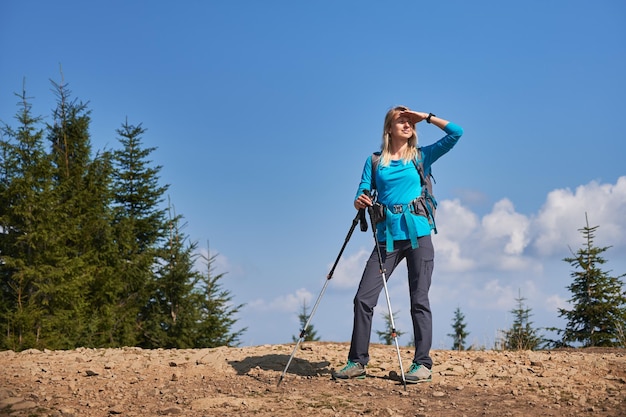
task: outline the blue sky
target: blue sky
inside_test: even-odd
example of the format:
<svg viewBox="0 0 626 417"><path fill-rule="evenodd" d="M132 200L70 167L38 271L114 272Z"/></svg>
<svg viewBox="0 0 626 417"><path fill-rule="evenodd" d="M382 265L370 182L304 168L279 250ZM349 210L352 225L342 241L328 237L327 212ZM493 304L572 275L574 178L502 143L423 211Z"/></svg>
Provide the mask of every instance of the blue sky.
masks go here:
<svg viewBox="0 0 626 417"><path fill-rule="evenodd" d="M604 268L618 275L626 272L626 143L619 129L626 115L626 8L624 1L576 1L479 2L283 1L110 1L102 2L9 0L0 4L0 120L12 123L23 81L36 113L49 119L55 100L49 80L61 82L61 72L74 97L88 103L92 113L91 133L94 150L117 147L116 131L126 119L147 129L143 145L158 148L151 156L155 164L162 165L161 182L171 185L168 196L187 223L185 233L203 249L218 255L215 272L224 272L223 285L243 307L237 325L248 328L242 338L242 345L288 343L299 331L298 315L303 301L313 306L355 216L352 202L366 157L379 148L384 113L398 103L419 111L432 112L462 126L466 132L456 147L433 166L439 205L435 271L431 292L435 334L433 348L450 348L453 313L458 306L465 315L470 344L492 348L498 330L510 327L515 300L520 292L532 310L534 327L565 326L556 309L568 305L571 266L561 260L583 244L579 230L588 214L591 225L599 225L595 244L609 247ZM349 242L311 324L323 340L342 342L350 339L352 299L366 258L373 246L373 235L356 230ZM400 267L389 281L390 297L402 343L408 342L410 330L406 270ZM420 144L429 144L443 136L436 127L419 124ZM382 330L387 306L382 294L373 330Z"/></svg>

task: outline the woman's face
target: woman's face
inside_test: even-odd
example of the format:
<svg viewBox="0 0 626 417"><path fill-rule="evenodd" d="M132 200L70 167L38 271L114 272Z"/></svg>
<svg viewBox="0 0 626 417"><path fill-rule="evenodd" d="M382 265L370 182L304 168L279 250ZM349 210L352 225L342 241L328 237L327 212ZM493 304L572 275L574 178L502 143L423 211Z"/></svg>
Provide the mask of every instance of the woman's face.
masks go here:
<svg viewBox="0 0 626 417"><path fill-rule="evenodd" d="M411 138L415 133L414 126L411 122L407 116L403 116L399 113L394 116L389 133L390 133L392 139L402 139L407 140Z"/></svg>

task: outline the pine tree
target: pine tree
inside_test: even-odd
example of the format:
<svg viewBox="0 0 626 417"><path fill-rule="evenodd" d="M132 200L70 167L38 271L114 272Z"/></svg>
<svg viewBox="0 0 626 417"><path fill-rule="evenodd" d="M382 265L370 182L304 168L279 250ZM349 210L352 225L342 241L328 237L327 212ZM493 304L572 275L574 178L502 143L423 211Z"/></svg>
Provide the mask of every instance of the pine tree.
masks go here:
<svg viewBox="0 0 626 417"><path fill-rule="evenodd" d="M137 329L137 319L142 307L148 303L148 295L146 291L152 278L152 267L156 261L156 246L166 234L166 210L160 206L164 195L169 186L160 186L158 174L162 166L153 166L148 159L150 155L156 148L143 148L142 137L146 130L141 126L130 125L127 120L117 132L122 149L113 152L113 233L117 244L116 267L116 274L119 278L111 288L113 303L106 303L112 320L109 326L111 340L118 345L134 345L141 337Z"/></svg>
<svg viewBox="0 0 626 417"><path fill-rule="evenodd" d="M121 222L129 219L135 247L130 250L134 252L143 253L154 246L165 234L165 227L167 210L160 205L164 202L164 196L170 185L160 186L158 174L162 168L159 164L154 167L148 157L157 148L153 147L143 148L142 137L146 130L140 125L130 125L127 120L117 132L123 149L114 152L114 162L115 166L114 179L114 186L116 214L116 221Z"/></svg>
<svg viewBox="0 0 626 417"><path fill-rule="evenodd" d="M530 319L531 315L531 309L525 306L525 298L522 298L521 290L517 299L516 297L517 307L511 311L515 318L513 323L510 329L503 332L503 348L509 350L536 350L544 339L538 335L538 330L533 328Z"/></svg>
<svg viewBox="0 0 626 417"><path fill-rule="evenodd" d="M219 281L223 275L212 276L211 266L214 258L207 258L207 271L206 275L195 270L197 244L188 242L188 238L182 233L181 216L172 215L169 222L170 232L166 243L160 251L160 259L156 273L150 287L151 293L149 301L142 311L140 318L143 339L139 346L146 348L185 348L231 346L237 345L239 337L245 329L234 333L229 330L236 321L234 316L242 306L231 306L232 297L228 291L222 289Z"/></svg>
<svg viewBox="0 0 626 417"><path fill-rule="evenodd" d="M611 247L598 247L594 245L595 232L599 226L590 227L586 214L586 226L579 230L584 238L584 246L570 257L563 259L576 269L571 274L574 282L567 287L573 297L569 300L573 309L559 309L559 316L567 318L567 324L565 330L561 331L563 344L568 345L573 342L580 343L585 347L598 346L618 346L623 343L622 331L626 326L626 296L622 279L626 274L615 277L610 276L608 271L604 271L600 268L606 261L601 255Z"/></svg>
<svg viewBox="0 0 626 417"><path fill-rule="evenodd" d="M200 280L201 276L194 268L196 244L189 242L186 236L182 233L181 216L171 214L169 222L169 234L162 248L158 250L158 258L152 279L147 288L149 295L147 303L142 309L139 318L139 325L142 331L140 346L144 348L192 348L194 337L191 333L194 319L194 313L190 298L194 287ZM174 210L170 204L170 213Z"/></svg>
<svg viewBox="0 0 626 417"><path fill-rule="evenodd" d="M56 245L46 248L47 281L42 288L46 313L43 329L51 348L72 348L78 346L99 346L106 337L107 315L101 308L111 303L110 282L115 279L114 257L115 249L111 233L112 213L110 208L112 195L110 183L111 173L111 154L104 153L92 159L89 129L90 123L90 112L84 103L72 99L66 83L57 84L53 82L58 103L53 113L53 123L48 126L48 139L51 145L50 156L52 163L53 201L48 209L50 222L57 236Z"/></svg>
<svg viewBox="0 0 626 417"><path fill-rule="evenodd" d="M42 119L31 115L31 106L23 91L16 118L20 125L15 129L3 123L0 140L0 349L22 350L29 348L70 349L78 346L107 347L126 345L141 345L145 347L210 347L236 344L244 330L231 331L241 306L233 305L231 294L220 285L223 274L213 276L211 269L213 258L207 258L207 274L195 271L196 245L189 243L181 231L180 216L166 217L167 211L159 208L166 187L158 184L159 166L152 166L147 158L154 148L142 148L141 139L144 128L126 123L117 132L124 149L114 152L105 151L92 157L89 129L91 118L87 105L72 99L67 84L53 83L57 103L51 123L44 125ZM44 145L44 139L49 140L49 151Z"/></svg>
<svg viewBox="0 0 626 417"><path fill-rule="evenodd" d="M194 347L201 348L209 348L223 346L238 346L240 338L246 330L246 327L234 332L232 328L237 321L236 316L242 308L243 304L236 305L232 303L233 297L229 290L224 290L220 281L224 278L224 274L214 274L213 269L215 257L209 253L205 256L201 256L207 268L200 280L196 285L194 291L195 310L199 313L196 335L194 342Z"/></svg>
<svg viewBox="0 0 626 417"><path fill-rule="evenodd" d="M47 208L51 203L51 168L43 144L44 132L40 126L41 118L31 116L31 105L23 88L16 118L19 124L16 130L5 124L1 130L6 139L0 142L2 153L0 180L0 317L3 327L0 337L0 348L19 350L44 346L41 339L41 329L44 316L42 287L46 278L44 256L46 247L53 242L54 230L48 226Z"/></svg>
<svg viewBox="0 0 626 417"><path fill-rule="evenodd" d="M456 350L461 351L466 350L465 345L466 338L469 334L466 330L465 316L461 313L460 307L457 307L454 313L454 317L452 325L454 331L455 332L447 335L453 338L453 343L452 350Z"/></svg>
<svg viewBox="0 0 626 417"><path fill-rule="evenodd" d="M385 326L386 331L375 331L381 341L386 345L390 345L394 343L394 335L391 317L388 312L384 314ZM395 334L398 338L406 333L396 330ZM398 312L395 312L394 315L398 315Z"/></svg>
<svg viewBox="0 0 626 417"><path fill-rule="evenodd" d="M303 331L306 325L309 318L309 314L308 307L305 300L303 298L301 307L301 311L298 316L300 324L301 331ZM304 335L303 341L319 341L320 337L317 336L317 332L312 324L309 324ZM292 335L292 339L295 343L300 339L300 335L297 337Z"/></svg>

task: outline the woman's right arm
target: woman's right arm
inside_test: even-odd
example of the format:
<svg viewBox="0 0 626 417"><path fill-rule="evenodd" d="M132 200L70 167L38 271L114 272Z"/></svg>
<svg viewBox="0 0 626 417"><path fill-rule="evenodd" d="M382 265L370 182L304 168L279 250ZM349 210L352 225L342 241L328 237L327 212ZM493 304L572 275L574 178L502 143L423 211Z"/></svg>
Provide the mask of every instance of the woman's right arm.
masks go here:
<svg viewBox="0 0 626 417"><path fill-rule="evenodd" d="M353 204L357 210L371 206L372 202L370 198L366 195L364 193L365 190L370 191L372 186L372 156L370 155L365 162L360 182Z"/></svg>

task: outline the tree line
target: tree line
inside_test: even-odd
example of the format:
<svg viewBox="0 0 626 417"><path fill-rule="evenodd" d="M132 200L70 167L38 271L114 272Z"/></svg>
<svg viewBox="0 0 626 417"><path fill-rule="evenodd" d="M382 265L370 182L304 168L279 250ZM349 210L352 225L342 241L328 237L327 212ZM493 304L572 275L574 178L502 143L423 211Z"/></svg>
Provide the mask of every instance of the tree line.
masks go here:
<svg viewBox="0 0 626 417"><path fill-rule="evenodd" d="M570 308L558 308L558 316L566 319L565 329L551 327L544 329L555 333L560 337L556 339L545 338L540 328L535 328L531 320L532 310L526 303L526 299L520 293L516 299L516 306L511 312L514 318L511 328L501 331L494 348L506 350L534 350L544 348L575 347L626 347L626 293L622 279L626 274L615 276L601 268L607 260L601 255L611 247L599 247L594 244L595 234L599 226L590 227L586 216L586 226L580 229L584 241L583 246L564 259L573 269L571 273L572 283L566 287L572 295L569 300ZM453 332L447 335L453 338L452 350L467 350L466 342L469 335L463 313L457 307L452 324Z"/></svg>
<svg viewBox="0 0 626 417"><path fill-rule="evenodd" d="M192 348L237 345L245 329L235 330L236 316L242 306L233 303L232 295L222 285L223 274L214 274L213 267L215 257L198 255L197 242L191 242L184 232L184 219L165 198L169 185L161 185L159 175L161 168L148 159L156 148L143 145L144 127L124 121L117 131L118 149L92 151L90 134L91 112L86 104L72 97L67 83L52 83L56 103L50 123L32 113L32 104L24 88L20 92L13 125L2 121L0 143L0 349L22 350L31 348L70 349L77 347L107 347L136 346L146 348Z"/></svg>

